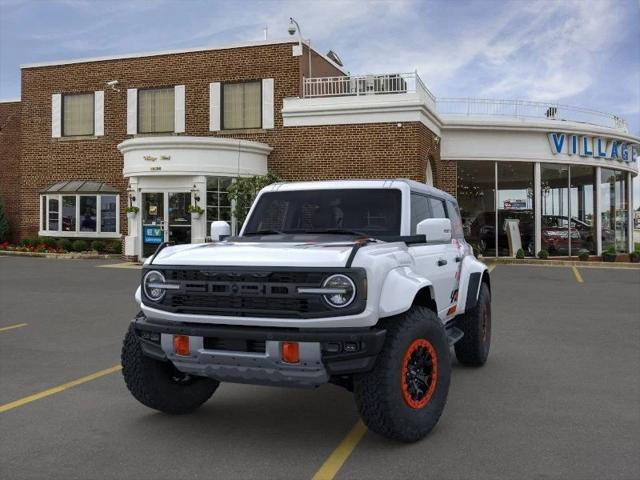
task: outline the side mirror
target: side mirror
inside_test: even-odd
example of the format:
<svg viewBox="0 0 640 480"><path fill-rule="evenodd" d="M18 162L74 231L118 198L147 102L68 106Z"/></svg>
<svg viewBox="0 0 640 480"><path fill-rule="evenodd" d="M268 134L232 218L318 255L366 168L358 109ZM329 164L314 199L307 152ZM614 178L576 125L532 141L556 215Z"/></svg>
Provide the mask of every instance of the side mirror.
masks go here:
<svg viewBox="0 0 640 480"><path fill-rule="evenodd" d="M230 236L231 232L231 228L228 222L222 221L215 221L211 223L210 234L212 241L218 241L222 240L226 237Z"/></svg>
<svg viewBox="0 0 640 480"><path fill-rule="evenodd" d="M430 218L422 221L417 224L416 231L416 235L425 235L427 242L450 242L452 238L452 228L450 219L444 218Z"/></svg>

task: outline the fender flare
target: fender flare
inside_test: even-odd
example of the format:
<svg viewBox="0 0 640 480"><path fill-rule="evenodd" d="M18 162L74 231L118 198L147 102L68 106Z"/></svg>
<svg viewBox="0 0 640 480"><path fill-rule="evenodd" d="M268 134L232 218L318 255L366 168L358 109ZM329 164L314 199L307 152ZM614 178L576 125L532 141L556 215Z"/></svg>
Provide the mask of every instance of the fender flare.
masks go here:
<svg viewBox="0 0 640 480"><path fill-rule="evenodd" d="M421 289L428 288L432 298L435 298L432 283L425 278L417 274L407 266L395 268L389 271L383 283L378 308L380 318L387 317L399 314L409 310L413 304L416 296Z"/></svg>
<svg viewBox="0 0 640 480"><path fill-rule="evenodd" d="M489 275L487 266L471 255L466 255L463 260L460 271L460 277L457 313L460 314L471 309L476 305L483 277L486 276L488 281Z"/></svg>

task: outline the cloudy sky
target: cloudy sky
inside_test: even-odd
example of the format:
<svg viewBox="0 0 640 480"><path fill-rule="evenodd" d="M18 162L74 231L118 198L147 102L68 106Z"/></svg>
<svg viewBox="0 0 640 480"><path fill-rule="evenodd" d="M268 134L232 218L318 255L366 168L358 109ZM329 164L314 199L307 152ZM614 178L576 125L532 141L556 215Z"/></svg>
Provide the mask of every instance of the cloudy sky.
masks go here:
<svg viewBox="0 0 640 480"><path fill-rule="evenodd" d="M287 37L288 17L293 16L300 23L303 33L321 51L336 50L351 73L417 71L435 96L459 96L557 101L617 114L628 120L632 134L640 133L640 0L475 0L401 0L379 1L323 0L290 1L272 0L0 0L0 99L20 97L20 64L51 60L225 44L241 41L263 40L265 25L271 40Z"/></svg>

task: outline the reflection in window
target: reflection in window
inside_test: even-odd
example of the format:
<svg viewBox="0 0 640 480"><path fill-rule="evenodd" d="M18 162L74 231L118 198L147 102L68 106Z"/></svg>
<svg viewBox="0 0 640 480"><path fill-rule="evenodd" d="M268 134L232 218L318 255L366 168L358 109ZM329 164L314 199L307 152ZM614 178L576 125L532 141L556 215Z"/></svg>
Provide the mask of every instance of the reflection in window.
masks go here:
<svg viewBox="0 0 640 480"><path fill-rule="evenodd" d="M595 168L588 166L571 165L570 170L570 182L571 184L569 201L571 222L570 226L571 230L571 256L578 255L579 251L583 249L587 250L592 254L596 254L596 234L594 216L594 198L595 192L594 188Z"/></svg>
<svg viewBox="0 0 640 480"><path fill-rule="evenodd" d="M497 204L498 212L498 256L514 256L521 247L527 255L535 255L534 183L533 163L517 162L498 162L497 166L498 174L498 200Z"/></svg>
<svg viewBox="0 0 640 480"><path fill-rule="evenodd" d="M542 249L546 250L553 256L569 255L569 226L568 222L569 214L569 169L568 165L541 164L541 207L542 218L541 233Z"/></svg>
<svg viewBox="0 0 640 480"><path fill-rule="evenodd" d="M76 231L76 196L62 196L62 231Z"/></svg>
<svg viewBox="0 0 640 480"><path fill-rule="evenodd" d="M206 205L207 223L207 232L210 231L211 222L220 220L231 223L231 202L226 191L233 181L231 177L207 177L207 201Z"/></svg>
<svg viewBox="0 0 640 480"><path fill-rule="evenodd" d="M48 215L48 229L57 231L59 228L59 202L58 198L49 198Z"/></svg>
<svg viewBox="0 0 640 480"><path fill-rule="evenodd" d="M101 232L116 232L117 208L117 200L115 195L102 195L101 198Z"/></svg>
<svg viewBox="0 0 640 480"><path fill-rule="evenodd" d="M476 251L486 256L495 256L495 250L495 163L486 161L458 161L457 198L466 238Z"/></svg>
<svg viewBox="0 0 640 480"><path fill-rule="evenodd" d="M411 193L411 234L414 235L416 234L416 228L418 223L427 218L429 218L429 210L428 197L422 195Z"/></svg>
<svg viewBox="0 0 640 480"><path fill-rule="evenodd" d="M96 232L96 217L97 213L96 202L96 196L80 196L80 231L91 232Z"/></svg>
<svg viewBox="0 0 640 480"><path fill-rule="evenodd" d="M611 247L615 248L616 252L626 252L628 248L628 210L627 173L601 168L600 195L601 208L602 238L602 247L604 253Z"/></svg>
<svg viewBox="0 0 640 480"><path fill-rule="evenodd" d="M452 238L459 239L464 239L464 234L462 222L458 208L454 202L447 200L447 207L448 215L451 221L452 227Z"/></svg>

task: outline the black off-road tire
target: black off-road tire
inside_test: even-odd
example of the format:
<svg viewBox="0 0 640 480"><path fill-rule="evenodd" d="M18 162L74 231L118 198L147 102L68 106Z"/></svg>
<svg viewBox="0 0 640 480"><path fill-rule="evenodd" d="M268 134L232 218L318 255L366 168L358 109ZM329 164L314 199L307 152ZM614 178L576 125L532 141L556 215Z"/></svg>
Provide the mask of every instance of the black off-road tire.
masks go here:
<svg viewBox="0 0 640 480"><path fill-rule="evenodd" d="M415 306L407 312L390 318L382 323L387 330L387 335L384 346L377 359L373 369L369 372L354 377L354 396L361 418L369 429L388 438L404 442L415 442L425 437L436 425L446 404L450 381L451 369L448 339L444 328L437 315L426 307ZM430 353L436 366L435 383L430 395L423 396L421 400L427 402L419 407L414 399L407 399L408 391L408 374L403 374L403 368L406 364L406 358L417 344L423 344L422 351ZM415 402L413 407L407 402Z"/></svg>
<svg viewBox="0 0 640 480"><path fill-rule="evenodd" d="M186 375L178 371L170 361L159 361L145 355L142 350L140 341L131 325L125 337L121 354L122 370L124 379L127 387L134 397L145 406L170 414L184 414L194 411L211 397L219 385L219 382L211 379Z"/></svg>
<svg viewBox="0 0 640 480"><path fill-rule="evenodd" d="M488 287L486 283L481 283L478 301L474 308L462 315L457 321L457 326L463 331L464 335L462 339L455 343L455 351L458 361L463 364L473 366L481 366L485 364L489 354L491 339L491 295Z"/></svg>

